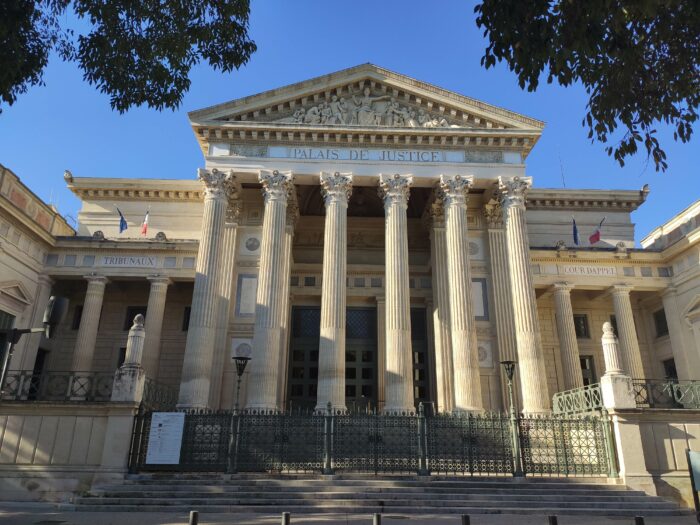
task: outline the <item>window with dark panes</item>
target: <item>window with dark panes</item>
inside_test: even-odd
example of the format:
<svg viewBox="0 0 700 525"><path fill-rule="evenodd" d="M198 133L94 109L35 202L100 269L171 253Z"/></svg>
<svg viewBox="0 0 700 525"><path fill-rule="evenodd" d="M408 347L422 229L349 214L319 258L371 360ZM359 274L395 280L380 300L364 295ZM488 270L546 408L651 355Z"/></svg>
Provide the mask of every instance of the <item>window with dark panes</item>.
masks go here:
<svg viewBox="0 0 700 525"><path fill-rule="evenodd" d="M667 319L665 314L665 310L663 308L653 313L654 322L656 331L656 337L661 337L669 334L669 331L667 323Z"/></svg>
<svg viewBox="0 0 700 525"><path fill-rule="evenodd" d="M586 314L574 314L573 318L574 320L575 331L577 338L590 338L590 334L588 322L588 318Z"/></svg>

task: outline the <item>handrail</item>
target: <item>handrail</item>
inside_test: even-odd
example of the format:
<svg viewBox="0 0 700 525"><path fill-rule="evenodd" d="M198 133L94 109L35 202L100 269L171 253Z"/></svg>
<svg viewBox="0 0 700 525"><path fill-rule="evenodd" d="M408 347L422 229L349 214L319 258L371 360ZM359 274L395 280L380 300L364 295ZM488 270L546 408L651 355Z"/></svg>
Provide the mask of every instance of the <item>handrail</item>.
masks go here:
<svg viewBox="0 0 700 525"><path fill-rule="evenodd" d="M633 385L635 397L635 401L638 408L662 408L685 409L700 409L700 381L696 380L660 379L633 379Z"/></svg>
<svg viewBox="0 0 700 525"><path fill-rule="evenodd" d="M38 374L28 370L21 371L8 371L3 389L2 400L19 401L86 402L109 402L111 398L114 376L114 372L74 371L55 371L43 372Z"/></svg>
<svg viewBox="0 0 700 525"><path fill-rule="evenodd" d="M602 410L603 406L600 384L596 383L578 388L560 392L554 394L552 401L554 414L578 414Z"/></svg>

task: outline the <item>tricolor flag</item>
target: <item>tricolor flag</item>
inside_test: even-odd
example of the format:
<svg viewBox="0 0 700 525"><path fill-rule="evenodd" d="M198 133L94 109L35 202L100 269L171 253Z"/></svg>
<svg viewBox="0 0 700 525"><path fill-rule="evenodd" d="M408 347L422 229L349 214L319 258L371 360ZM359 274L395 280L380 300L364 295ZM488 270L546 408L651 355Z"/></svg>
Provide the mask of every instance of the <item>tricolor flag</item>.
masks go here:
<svg viewBox="0 0 700 525"><path fill-rule="evenodd" d="M141 233L142 237L147 235L149 218L150 208L149 208L146 213L144 218L143 221L141 229Z"/></svg>
<svg viewBox="0 0 700 525"><path fill-rule="evenodd" d="M119 215L119 232L120 234L128 228L127 222L119 208L116 208Z"/></svg>
<svg viewBox="0 0 700 525"><path fill-rule="evenodd" d="M575 245L579 245L579 241L578 230L575 219L574 219L572 215L573 240Z"/></svg>
<svg viewBox="0 0 700 525"><path fill-rule="evenodd" d="M591 245L595 244L599 242L601 238L601 229L603 224L606 219L606 217L604 217L600 222L594 233L589 237L589 242Z"/></svg>

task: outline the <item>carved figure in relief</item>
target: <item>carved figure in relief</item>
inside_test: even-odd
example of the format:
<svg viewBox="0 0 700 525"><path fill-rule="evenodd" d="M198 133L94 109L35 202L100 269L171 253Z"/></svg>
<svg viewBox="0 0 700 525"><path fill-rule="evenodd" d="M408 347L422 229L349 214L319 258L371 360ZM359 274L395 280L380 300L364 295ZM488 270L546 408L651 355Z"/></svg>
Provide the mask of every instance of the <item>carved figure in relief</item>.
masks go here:
<svg viewBox="0 0 700 525"><path fill-rule="evenodd" d="M320 111L318 106L313 106L307 110L304 119L304 123L311 124L318 124L321 122L321 118Z"/></svg>
<svg viewBox="0 0 700 525"><path fill-rule="evenodd" d="M347 107L345 103L343 97L339 100L337 96L334 95L329 105L331 115L326 124L345 124L345 115L347 111Z"/></svg>
<svg viewBox="0 0 700 525"><path fill-rule="evenodd" d="M366 125L377 125L377 120L378 112L373 107L373 103L383 100L388 100L389 96L384 96L372 97L370 88L366 87L363 92L363 96L359 97L353 93L352 98L355 105L356 106L353 113L353 118L351 124Z"/></svg>
<svg viewBox="0 0 700 525"><path fill-rule="evenodd" d="M321 117L321 124L330 124L329 120L332 119L332 111L329 104L325 103L322 103L319 105Z"/></svg>

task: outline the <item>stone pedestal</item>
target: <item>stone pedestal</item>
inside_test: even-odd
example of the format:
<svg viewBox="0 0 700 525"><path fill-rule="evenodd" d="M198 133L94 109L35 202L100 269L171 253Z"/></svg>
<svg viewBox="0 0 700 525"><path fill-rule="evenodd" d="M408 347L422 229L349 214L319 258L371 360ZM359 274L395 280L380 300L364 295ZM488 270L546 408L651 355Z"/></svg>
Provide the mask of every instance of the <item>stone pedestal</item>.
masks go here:
<svg viewBox="0 0 700 525"><path fill-rule="evenodd" d="M437 199L432 203L429 214L431 224L430 231L433 301L433 320L435 356L435 374L437 386L437 411L442 412L451 412L454 406L454 389L453 385L454 373L452 361L452 350L449 315L449 289L447 263L444 209L442 199Z"/></svg>
<svg viewBox="0 0 700 525"><path fill-rule="evenodd" d="M583 380L580 361L578 344L577 340L570 294L572 287L569 283L556 283L553 287L557 332L559 341L562 366L564 378L564 390L569 390L583 387Z"/></svg>
<svg viewBox="0 0 700 525"><path fill-rule="evenodd" d="M322 173L320 181L326 209L324 237L323 266L319 352L318 385L316 410L320 412L326 410L329 403L333 410L345 410L345 361L347 253L347 209L352 187L352 174Z"/></svg>
<svg viewBox="0 0 700 525"><path fill-rule="evenodd" d="M624 372L634 379L645 379L641 356L630 298L631 287L626 285L616 285L611 290L615 315L617 326L620 346L621 362Z"/></svg>
<svg viewBox="0 0 700 525"><path fill-rule="evenodd" d="M384 200L385 214L385 260L386 340L385 402L384 411L388 413L410 412L414 410L413 371L413 359L410 318L409 260L407 222L407 206L412 177L408 175L384 175L380 175L380 192Z"/></svg>
<svg viewBox="0 0 700 525"><path fill-rule="evenodd" d="M614 333L611 323L607 322L603 326L602 346L603 348L606 371L600 381L603 404L605 408L610 410L621 409L632 409L636 408L635 396L631 378L627 375L623 374L620 363L618 340Z"/></svg>
<svg viewBox="0 0 700 525"><path fill-rule="evenodd" d="M528 240L529 239L525 214L525 195L531 181L515 177L511 179L500 178L499 182L506 229L510 288L512 296L517 345L518 362L522 391L522 410L526 413L542 413L550 411L550 400L548 390L535 293L532 274Z"/></svg>
<svg viewBox="0 0 700 525"><path fill-rule="evenodd" d="M457 175L452 177L441 176L440 184L445 211L446 248L449 291L451 346L454 375L453 383L454 389L454 411L483 411L480 381L475 324L472 299L471 276L468 242L467 213L467 194L472 182L471 178Z"/></svg>
<svg viewBox="0 0 700 525"><path fill-rule="evenodd" d="M89 275L84 277L88 282L86 295L81 316L80 324L72 360L71 371L76 372L85 372L91 370L104 295L105 288L108 281L107 277L96 275Z"/></svg>
<svg viewBox="0 0 700 525"><path fill-rule="evenodd" d="M126 350L125 360L123 364L115 373L115 378L111 397L111 401L116 402L127 402L140 403L143 397L146 376L145 371L141 365L145 343L146 336L146 332L144 328L144 315L138 314L135 318L132 326L129 331Z"/></svg>
<svg viewBox="0 0 700 525"><path fill-rule="evenodd" d="M169 278L161 275L148 276L150 283L150 290L147 308L147 317L148 329L144 343L142 366L148 376L155 379L158 374L159 361L161 342L162 326L164 314L167 290L171 282Z"/></svg>
<svg viewBox="0 0 700 525"><path fill-rule="evenodd" d="M202 231L196 265L196 270L189 327L183 364L178 404L178 408L208 408L209 402L214 346L217 327L218 294L220 283L221 255L223 247L223 231L229 198L237 191L234 175L216 170L209 171L200 169L198 175L204 186L205 195L202 223Z"/></svg>
<svg viewBox="0 0 700 525"><path fill-rule="evenodd" d="M254 386L248 390L246 408L252 410L275 411L279 409L277 402L277 392L279 380L279 355L281 335L281 311L283 303L281 295L284 264L284 253L280 248L284 243L288 194L293 191L292 174L273 171L261 170L259 178L263 188L265 201L256 304L252 359L250 363L249 384Z"/></svg>

